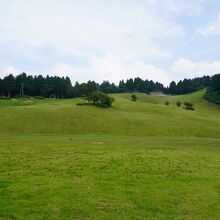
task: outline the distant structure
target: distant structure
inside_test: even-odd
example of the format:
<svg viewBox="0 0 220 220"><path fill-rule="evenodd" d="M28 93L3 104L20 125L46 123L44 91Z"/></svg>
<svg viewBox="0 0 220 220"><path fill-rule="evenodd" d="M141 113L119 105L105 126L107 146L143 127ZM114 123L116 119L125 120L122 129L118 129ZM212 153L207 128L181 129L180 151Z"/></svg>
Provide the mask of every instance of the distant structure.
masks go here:
<svg viewBox="0 0 220 220"><path fill-rule="evenodd" d="M152 95L161 96L165 96L164 92L160 90L156 90L149 93Z"/></svg>

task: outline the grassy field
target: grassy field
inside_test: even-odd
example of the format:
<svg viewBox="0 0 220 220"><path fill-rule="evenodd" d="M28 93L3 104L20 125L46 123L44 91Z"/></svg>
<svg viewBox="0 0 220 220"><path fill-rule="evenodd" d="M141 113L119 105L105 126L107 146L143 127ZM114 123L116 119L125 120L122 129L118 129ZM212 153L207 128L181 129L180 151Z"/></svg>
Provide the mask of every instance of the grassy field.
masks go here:
<svg viewBox="0 0 220 220"><path fill-rule="evenodd" d="M205 91L200 91L189 95L160 97L143 94L137 94L139 100L135 103L130 101L130 94L114 94L116 101L111 109L104 109L91 106L75 106L81 99L63 100L0 100L0 219L165 219L220 219L220 107L203 100L202 97ZM190 111L174 106L177 100L194 102L195 111ZM163 105L166 100L171 101L169 106Z"/></svg>

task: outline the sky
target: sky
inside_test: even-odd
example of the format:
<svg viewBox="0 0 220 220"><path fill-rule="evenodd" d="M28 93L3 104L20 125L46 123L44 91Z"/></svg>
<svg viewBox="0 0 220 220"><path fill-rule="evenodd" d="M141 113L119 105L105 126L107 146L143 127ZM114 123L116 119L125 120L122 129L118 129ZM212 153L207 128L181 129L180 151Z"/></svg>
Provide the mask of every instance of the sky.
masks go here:
<svg viewBox="0 0 220 220"><path fill-rule="evenodd" d="M186 78L192 78L205 75L212 75L220 72L220 0L112 0L4 0L0 0L0 78L11 73L15 75L24 72L31 74L69 76L73 84L77 81L82 82L93 80L100 82L107 80L117 83L122 79L138 77L161 82L168 85L172 80L176 81Z"/></svg>

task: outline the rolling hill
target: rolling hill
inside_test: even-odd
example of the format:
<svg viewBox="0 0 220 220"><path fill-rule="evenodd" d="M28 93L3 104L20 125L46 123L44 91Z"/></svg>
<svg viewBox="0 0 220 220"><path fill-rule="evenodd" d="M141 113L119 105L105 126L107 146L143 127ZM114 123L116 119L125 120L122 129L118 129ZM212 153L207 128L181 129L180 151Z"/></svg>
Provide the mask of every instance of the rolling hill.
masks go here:
<svg viewBox="0 0 220 220"><path fill-rule="evenodd" d="M93 106L77 106L81 99L66 99L58 100L52 99L38 100L33 98L26 100L0 100L0 219L215 219L219 219L220 209L220 107L203 99L205 89L191 94L179 96L153 96L145 94L137 93L138 98L137 102L130 102L130 94L111 94L116 99L112 108L100 108ZM174 104L179 101L191 101L195 107L195 111L189 111L183 108L179 108ZM165 106L166 99L170 102L170 106Z"/></svg>
<svg viewBox="0 0 220 220"><path fill-rule="evenodd" d="M109 109L104 109L91 106L77 106L76 103L83 101L79 99L59 100L38 100L34 99L28 100L0 100L0 107L1 114L0 123L0 132L6 134L76 134L80 134L127 135L147 137L148 136L179 136L211 137L215 138L219 137L220 129L220 107L203 100L204 89L200 91L189 95L177 96L154 96L138 93L137 92L138 100L136 103L130 101L130 94L114 94L115 102L114 106ZM195 107L195 111L188 111L182 108L176 107L175 103L177 100L184 101L191 101ZM164 103L167 99L171 104L165 107Z"/></svg>

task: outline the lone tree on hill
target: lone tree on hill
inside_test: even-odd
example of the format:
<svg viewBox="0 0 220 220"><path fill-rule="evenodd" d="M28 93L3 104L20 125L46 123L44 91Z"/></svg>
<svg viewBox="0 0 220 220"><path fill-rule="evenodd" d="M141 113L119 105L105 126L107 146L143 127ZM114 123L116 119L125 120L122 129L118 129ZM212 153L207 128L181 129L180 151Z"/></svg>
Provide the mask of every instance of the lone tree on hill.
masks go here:
<svg viewBox="0 0 220 220"><path fill-rule="evenodd" d="M167 106L171 103L169 101L165 101L165 105Z"/></svg>
<svg viewBox="0 0 220 220"><path fill-rule="evenodd" d="M177 107L181 107L182 103L181 101L177 101L176 103Z"/></svg>
<svg viewBox="0 0 220 220"><path fill-rule="evenodd" d="M132 94L131 97L131 101L136 102L138 98L135 94Z"/></svg>
<svg viewBox="0 0 220 220"><path fill-rule="evenodd" d="M108 107L112 106L113 101L114 103L114 98L113 98L106 94L102 92L98 91L95 91L91 93L87 98L87 99L90 104L92 103L93 105L97 105L103 107Z"/></svg>

